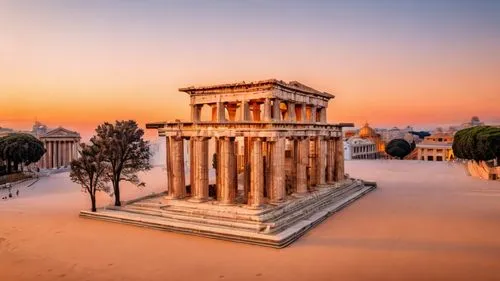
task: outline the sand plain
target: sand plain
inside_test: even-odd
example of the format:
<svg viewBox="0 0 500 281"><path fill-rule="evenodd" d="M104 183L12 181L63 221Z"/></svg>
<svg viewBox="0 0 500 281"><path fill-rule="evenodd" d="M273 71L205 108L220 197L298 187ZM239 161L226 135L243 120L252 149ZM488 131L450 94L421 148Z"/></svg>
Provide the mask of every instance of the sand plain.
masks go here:
<svg viewBox="0 0 500 281"><path fill-rule="evenodd" d="M0 280L228 280L500 280L500 183L484 181L467 177L462 167L446 163L429 163L417 161L362 160L346 162L346 172L354 177L377 181L379 188L325 221L289 247L281 250L215 240L79 218L78 211L89 207L88 195L80 192L79 187L70 181L66 172L42 178L30 188L20 187L20 197L7 200L0 200ZM166 177L160 168L141 175L148 185L140 190L129 185L123 187L124 199L161 191ZM102 193L98 199L100 205L109 204L113 199Z"/></svg>

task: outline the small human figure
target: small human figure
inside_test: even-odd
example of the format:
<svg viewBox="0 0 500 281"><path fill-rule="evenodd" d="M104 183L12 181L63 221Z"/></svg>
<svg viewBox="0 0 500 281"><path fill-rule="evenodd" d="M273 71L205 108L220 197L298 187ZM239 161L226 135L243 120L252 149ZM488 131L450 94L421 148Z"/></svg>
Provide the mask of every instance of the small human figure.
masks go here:
<svg viewBox="0 0 500 281"><path fill-rule="evenodd" d="M16 191L16 195L18 198L19 194L19 190Z"/></svg>

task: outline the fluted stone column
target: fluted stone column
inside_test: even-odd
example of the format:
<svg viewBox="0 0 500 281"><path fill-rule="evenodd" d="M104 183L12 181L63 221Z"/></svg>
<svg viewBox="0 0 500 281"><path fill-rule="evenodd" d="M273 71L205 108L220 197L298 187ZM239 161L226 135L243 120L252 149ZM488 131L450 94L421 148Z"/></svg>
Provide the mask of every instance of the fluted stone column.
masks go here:
<svg viewBox="0 0 500 281"><path fill-rule="evenodd" d="M65 143L65 165L69 165L70 161L69 160L69 143L67 140Z"/></svg>
<svg viewBox="0 0 500 281"><path fill-rule="evenodd" d="M208 164L208 138L202 137L193 137L193 150L191 151L192 157L191 168L191 172L193 175L191 185L192 201L201 202L206 201L208 198L209 176L208 173L209 169Z"/></svg>
<svg viewBox="0 0 500 281"><path fill-rule="evenodd" d="M264 197L265 197L269 198L270 196L272 183L272 178L271 173L272 175L271 162L271 157L272 151L271 142L266 140L267 139L262 139L262 149L264 172Z"/></svg>
<svg viewBox="0 0 500 281"><path fill-rule="evenodd" d="M324 137L317 137L316 141L316 145L317 153L316 151L317 159L316 157L317 165L317 181L316 181L318 185L326 184L325 183L326 159L326 144L323 138Z"/></svg>
<svg viewBox="0 0 500 281"><path fill-rule="evenodd" d="M216 168L215 166L216 174L216 199L219 201L222 195L222 191L221 178L220 173L221 169L220 152L221 154L220 145L221 145L220 138L215 138L216 159Z"/></svg>
<svg viewBox="0 0 500 281"><path fill-rule="evenodd" d="M280 101L279 99L274 99L273 105L272 108L273 114L272 112L272 117L273 121L280 121L281 119Z"/></svg>
<svg viewBox="0 0 500 281"><path fill-rule="evenodd" d="M70 141L68 145L69 147L69 153L68 155L70 164L73 160L73 148L74 142L72 141Z"/></svg>
<svg viewBox="0 0 500 281"><path fill-rule="evenodd" d="M241 112L240 120L243 121L249 121L250 119L250 112L249 105L248 101L244 100L241 102L240 109L240 114ZM259 118L260 116L260 111L259 113Z"/></svg>
<svg viewBox="0 0 500 281"><path fill-rule="evenodd" d="M62 167L66 165L66 143L65 141L61 141L61 165Z"/></svg>
<svg viewBox="0 0 500 281"><path fill-rule="evenodd" d="M269 98L266 98L264 102L264 121L270 121L272 120L272 116L271 101Z"/></svg>
<svg viewBox="0 0 500 281"><path fill-rule="evenodd" d="M58 168L58 143L57 141L53 141L53 168Z"/></svg>
<svg viewBox="0 0 500 281"><path fill-rule="evenodd" d="M291 102L288 102L287 109L287 121L292 122L296 122L296 117L295 112L296 114L295 107L295 103Z"/></svg>
<svg viewBox="0 0 500 281"><path fill-rule="evenodd" d="M211 104L212 110L212 121L217 122L222 122L226 121L225 118L225 110L224 103L220 101L219 101L214 104Z"/></svg>
<svg viewBox="0 0 500 281"><path fill-rule="evenodd" d="M54 166L55 168L59 168L59 141L54 141L54 158L55 162Z"/></svg>
<svg viewBox="0 0 500 281"><path fill-rule="evenodd" d="M63 164L64 166L68 165L68 142L66 141L64 141L63 145L63 149L64 153L63 154L64 158L63 156Z"/></svg>
<svg viewBox="0 0 500 281"><path fill-rule="evenodd" d="M338 181L344 180L344 156L343 141L341 137L337 137L336 139L335 137L335 145L336 149L335 154L335 180Z"/></svg>
<svg viewBox="0 0 500 281"><path fill-rule="evenodd" d="M304 103L302 103L300 107L300 122L305 123L309 122L307 118L307 105Z"/></svg>
<svg viewBox="0 0 500 281"><path fill-rule="evenodd" d="M184 146L182 137L170 137L170 145L171 147L169 160L172 172L171 175L172 181L171 190L169 190L169 197L172 199L180 199L186 196L185 176L184 159Z"/></svg>
<svg viewBox="0 0 500 281"><path fill-rule="evenodd" d="M63 164L64 160L64 151L63 146L64 142L63 141L59 141L59 167L63 167L64 163Z"/></svg>
<svg viewBox="0 0 500 281"><path fill-rule="evenodd" d="M280 202L284 200L286 195L285 184L285 138L278 138L275 142L271 142L271 157L270 161L271 169L271 188L269 197L271 202Z"/></svg>
<svg viewBox="0 0 500 281"><path fill-rule="evenodd" d="M298 140L297 165L297 180L296 178L297 183L296 194L302 194L307 193L308 189L307 188L307 167L309 163L309 138L302 138Z"/></svg>
<svg viewBox="0 0 500 281"><path fill-rule="evenodd" d="M69 155L69 143L67 140L65 143L65 165L69 165L70 164Z"/></svg>
<svg viewBox="0 0 500 281"><path fill-rule="evenodd" d="M54 153L55 163L54 167L56 168L59 168L59 141L54 141Z"/></svg>
<svg viewBox="0 0 500 281"><path fill-rule="evenodd" d="M290 149L291 161L292 165L291 166L291 170L289 174L285 173L285 182L286 187L288 187L286 179L289 179L291 191L296 193L297 187L297 174L298 152L298 148L299 144L297 138L295 137L290 137L286 140L290 142L291 151ZM286 152L285 155L285 163L287 163L286 160ZM285 187L286 193L287 195L288 193L288 189L287 191Z"/></svg>
<svg viewBox="0 0 500 281"><path fill-rule="evenodd" d="M310 121L311 123L315 123L317 119L317 106L315 105L311 105L310 110Z"/></svg>
<svg viewBox="0 0 500 281"><path fill-rule="evenodd" d="M336 144L332 137L327 140L327 172L326 176L327 178L327 183L333 183L335 180L335 153L336 149L335 148L335 144Z"/></svg>
<svg viewBox="0 0 500 281"><path fill-rule="evenodd" d="M247 203L248 201L249 196L251 179L250 178L250 171L251 167L250 160L251 147L252 143L251 142L251 138L245 136L244 141L244 194L243 199L244 197L244 202Z"/></svg>
<svg viewBox="0 0 500 281"><path fill-rule="evenodd" d="M57 143L56 141L52 141L52 168L57 168Z"/></svg>
<svg viewBox="0 0 500 281"><path fill-rule="evenodd" d="M190 193L185 195L187 195L192 196L194 192L193 190L194 182L194 175L195 177L194 170L194 139L195 138L191 137L188 142L189 146L188 153L190 158L188 164L189 169L189 173L190 179L189 178Z"/></svg>
<svg viewBox="0 0 500 281"><path fill-rule="evenodd" d="M166 161L166 168L167 188L167 198L169 198L173 197L173 178L172 176L173 172L172 165L173 165L171 149L171 144L170 137L167 136L165 141Z"/></svg>
<svg viewBox="0 0 500 281"><path fill-rule="evenodd" d="M52 141L50 141L51 153L51 168L55 168L56 166L56 145L55 141L50 140Z"/></svg>
<svg viewBox="0 0 500 281"><path fill-rule="evenodd" d="M236 168L236 159L234 139L233 137L224 137L220 139L220 156L218 160L220 161L220 170L219 174L221 186L219 202L223 204L233 204L235 199L237 188L237 176L235 166Z"/></svg>
<svg viewBox="0 0 500 281"><path fill-rule="evenodd" d="M61 167L65 166L66 162L65 161L65 141L62 141L60 142L61 146Z"/></svg>
<svg viewBox="0 0 500 281"><path fill-rule="evenodd" d="M203 104L192 104L191 107L191 120L192 122L196 122L200 121L201 115L201 111Z"/></svg>
<svg viewBox="0 0 500 281"><path fill-rule="evenodd" d="M248 200L248 206L257 208L264 204L264 168L262 148L262 138L255 138L251 140L250 163L251 166L250 171L250 194Z"/></svg>
<svg viewBox="0 0 500 281"><path fill-rule="evenodd" d="M53 167L53 150L52 143L51 141L47 141L47 154L48 152L47 159L47 168L49 169Z"/></svg>
<svg viewBox="0 0 500 281"><path fill-rule="evenodd" d="M309 183L311 187L317 185L317 178L318 180L317 174L318 158L316 152L317 154L317 147L316 149L317 144L316 137L314 138L309 138Z"/></svg>
<svg viewBox="0 0 500 281"><path fill-rule="evenodd" d="M321 107L320 112L320 122L323 123L327 123L327 111L326 107Z"/></svg>
<svg viewBox="0 0 500 281"><path fill-rule="evenodd" d="M55 141L56 148L55 150L56 158L55 156L56 163L55 167L58 168L60 167L60 143L59 141Z"/></svg>

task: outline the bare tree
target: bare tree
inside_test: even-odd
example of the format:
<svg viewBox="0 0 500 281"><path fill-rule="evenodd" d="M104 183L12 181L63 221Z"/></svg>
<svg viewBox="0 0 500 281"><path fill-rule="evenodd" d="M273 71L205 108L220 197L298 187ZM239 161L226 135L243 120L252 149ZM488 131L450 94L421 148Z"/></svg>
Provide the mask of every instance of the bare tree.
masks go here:
<svg viewBox="0 0 500 281"><path fill-rule="evenodd" d="M137 174L140 171L148 170L152 167L149 162L150 154L148 142L143 139L144 131L138 127L137 123L132 119L127 121L116 121L115 124L105 123L98 126L96 130L97 135L91 138L91 142L98 147L103 153L105 160L111 166L108 172L108 176L112 183L115 197L115 206L120 206L120 188L119 183L122 181L127 181L132 183L137 186L144 186L145 182L141 182Z"/></svg>
<svg viewBox="0 0 500 281"><path fill-rule="evenodd" d="M72 161L71 164L71 168L70 177L72 181L81 185L82 191L88 193L90 196L92 207L92 212L96 212L96 198L95 196L97 191L103 191L108 192L110 187L105 184L110 181L109 180L107 173L109 169L109 164L105 162L105 158L102 151L100 150L98 146L92 145L87 145L83 143L80 146L81 150L81 154L80 158Z"/></svg>

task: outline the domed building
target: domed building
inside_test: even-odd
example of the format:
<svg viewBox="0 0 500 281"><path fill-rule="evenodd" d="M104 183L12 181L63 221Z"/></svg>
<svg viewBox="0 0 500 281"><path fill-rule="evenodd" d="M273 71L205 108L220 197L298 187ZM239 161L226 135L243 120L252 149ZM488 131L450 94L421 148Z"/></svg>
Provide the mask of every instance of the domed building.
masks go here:
<svg viewBox="0 0 500 281"><path fill-rule="evenodd" d="M358 133L358 137L362 139L370 140L375 144L376 150L378 153L377 158L382 156L385 155L385 144L381 137L381 135L377 133L374 129L370 127L368 123L365 123L363 127L361 127Z"/></svg>
<svg viewBox="0 0 500 281"><path fill-rule="evenodd" d="M358 135L361 138L370 138L376 136L377 134L374 129L370 127L368 123L364 123L366 124L364 126L360 128Z"/></svg>

